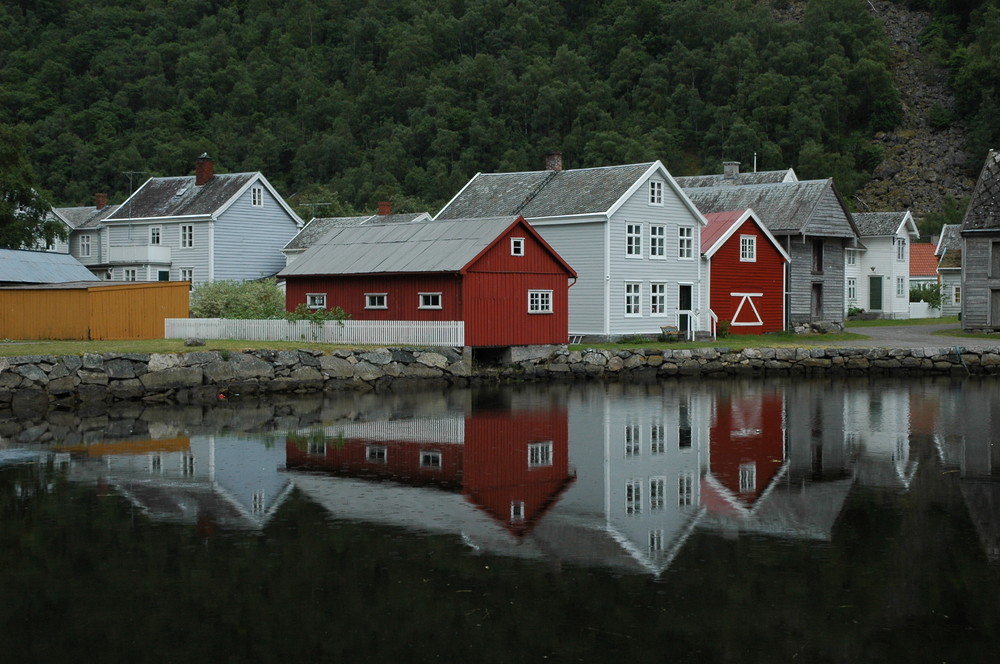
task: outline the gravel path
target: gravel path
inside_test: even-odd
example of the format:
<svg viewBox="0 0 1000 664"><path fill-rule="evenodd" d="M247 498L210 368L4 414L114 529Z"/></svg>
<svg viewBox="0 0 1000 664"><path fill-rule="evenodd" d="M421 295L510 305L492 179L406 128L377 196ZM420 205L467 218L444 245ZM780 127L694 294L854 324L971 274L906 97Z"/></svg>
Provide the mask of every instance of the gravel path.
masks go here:
<svg viewBox="0 0 1000 664"><path fill-rule="evenodd" d="M957 346L974 350L1000 347L1000 334L994 339L971 338L960 336L961 330L956 323L945 324L902 326L850 327L845 331L864 335L869 338L862 340L831 342L829 346L848 347L930 348ZM953 332L955 334L934 334L942 330Z"/></svg>

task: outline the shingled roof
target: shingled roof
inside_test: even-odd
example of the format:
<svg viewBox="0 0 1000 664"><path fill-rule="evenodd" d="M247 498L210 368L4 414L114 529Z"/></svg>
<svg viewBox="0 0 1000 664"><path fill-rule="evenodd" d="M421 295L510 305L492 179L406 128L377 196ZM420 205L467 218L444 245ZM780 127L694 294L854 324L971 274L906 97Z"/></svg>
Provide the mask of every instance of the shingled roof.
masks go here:
<svg viewBox="0 0 1000 664"><path fill-rule="evenodd" d="M771 184L787 182L794 182L799 181L793 170L789 168L784 170L752 172L746 173L741 172L731 176L720 174L675 177L676 181L681 188L728 186L737 186L755 184Z"/></svg>
<svg viewBox="0 0 1000 664"><path fill-rule="evenodd" d="M96 228L100 226L102 221L113 213L118 209L119 205L106 205L100 209L94 206L59 208L53 210L68 226L75 230L81 229Z"/></svg>
<svg viewBox="0 0 1000 664"><path fill-rule="evenodd" d="M685 188L684 192L703 214L752 208L759 219L773 234L810 234L840 237L856 235L857 231L849 213L835 190L831 179L782 183L738 186L701 187ZM835 197L844 211L851 233L844 229L838 232L834 228L811 229L822 200L830 196Z"/></svg>
<svg viewBox="0 0 1000 664"><path fill-rule="evenodd" d="M936 250L935 255L940 256L944 255L947 251L960 251L962 247L962 243L960 233L960 226L957 224L947 224L942 227Z"/></svg>
<svg viewBox="0 0 1000 664"><path fill-rule="evenodd" d="M659 163L650 163L580 169L535 171L531 172L478 174L437 214L436 220L492 216L521 215L529 219L574 215L607 213L637 181Z"/></svg>
<svg viewBox="0 0 1000 664"><path fill-rule="evenodd" d="M1000 151L990 150L973 193L961 227L961 231L980 230L991 230L1000 229Z"/></svg>
<svg viewBox="0 0 1000 664"><path fill-rule="evenodd" d="M151 178L112 214L105 218L107 222L131 219L160 218L182 216L210 216L228 203L246 186L255 179L262 176L258 173L217 174L203 185L195 186L195 176L163 177Z"/></svg>
<svg viewBox="0 0 1000 664"><path fill-rule="evenodd" d="M888 212L854 213L853 218L861 237L894 236L899 231L900 227L907 219L908 211Z"/></svg>

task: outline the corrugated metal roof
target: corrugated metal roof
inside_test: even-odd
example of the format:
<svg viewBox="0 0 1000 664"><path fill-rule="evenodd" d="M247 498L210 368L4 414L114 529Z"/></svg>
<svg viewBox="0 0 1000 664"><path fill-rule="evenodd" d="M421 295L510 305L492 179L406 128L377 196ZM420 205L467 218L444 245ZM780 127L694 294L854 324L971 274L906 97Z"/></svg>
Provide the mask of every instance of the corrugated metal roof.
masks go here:
<svg viewBox="0 0 1000 664"><path fill-rule="evenodd" d="M332 228L341 227L358 226L364 224L398 224L429 220L431 216L426 212L418 213L404 213L384 215L365 215L349 217L314 218L283 248L287 250L304 250L316 243Z"/></svg>
<svg viewBox="0 0 1000 664"><path fill-rule="evenodd" d="M0 249L0 282L15 283L57 283L77 281L99 281L95 275L75 258L68 254L48 252Z"/></svg>
<svg viewBox="0 0 1000 664"><path fill-rule="evenodd" d="M818 203L832 186L832 181L827 179L784 183L738 186L685 188L684 192L703 214L749 208L753 209L761 222L772 232L783 233L802 233L810 223Z"/></svg>
<svg viewBox="0 0 1000 664"><path fill-rule="evenodd" d="M911 277L923 277L936 275L938 264L938 260L935 254L935 245L928 243L911 243L909 261L910 268L909 273Z"/></svg>
<svg viewBox="0 0 1000 664"><path fill-rule="evenodd" d="M218 210L252 180L258 177L260 173L237 173L233 174L217 174L202 186L195 186L195 176L163 177L150 179L112 214L105 218L108 222L130 219L155 218L161 217L210 215Z"/></svg>
<svg viewBox="0 0 1000 664"><path fill-rule="evenodd" d="M456 272L462 269L516 220L516 216L488 218L458 219L434 223L390 224L367 224L352 226L333 227L297 260L280 272L278 276L430 272Z"/></svg>
<svg viewBox="0 0 1000 664"><path fill-rule="evenodd" d="M555 171L550 170L515 173L478 174L437 216L438 220L492 216L521 215L530 219L535 218L607 212L625 193L655 163L651 163Z"/></svg>
<svg viewBox="0 0 1000 664"><path fill-rule="evenodd" d="M907 211L897 212L854 213L853 217L856 225L862 237L885 236L894 236L906 217Z"/></svg>
<svg viewBox="0 0 1000 664"><path fill-rule="evenodd" d="M723 174L718 174L674 177L680 188L728 186L738 186L754 184L768 184L799 181L790 167L784 170L741 173L729 179Z"/></svg>
<svg viewBox="0 0 1000 664"><path fill-rule="evenodd" d="M975 188L963 221L961 229L966 230L1000 229L1000 152L991 150L988 155Z"/></svg>

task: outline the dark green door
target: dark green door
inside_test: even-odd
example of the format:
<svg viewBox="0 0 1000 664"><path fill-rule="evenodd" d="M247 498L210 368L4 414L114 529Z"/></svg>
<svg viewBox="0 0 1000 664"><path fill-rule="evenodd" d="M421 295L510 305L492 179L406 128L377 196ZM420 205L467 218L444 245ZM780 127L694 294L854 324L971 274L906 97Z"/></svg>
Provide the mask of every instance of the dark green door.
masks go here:
<svg viewBox="0 0 1000 664"><path fill-rule="evenodd" d="M883 280L881 275L874 275L869 277L869 311L881 311L883 307L882 302L882 288Z"/></svg>

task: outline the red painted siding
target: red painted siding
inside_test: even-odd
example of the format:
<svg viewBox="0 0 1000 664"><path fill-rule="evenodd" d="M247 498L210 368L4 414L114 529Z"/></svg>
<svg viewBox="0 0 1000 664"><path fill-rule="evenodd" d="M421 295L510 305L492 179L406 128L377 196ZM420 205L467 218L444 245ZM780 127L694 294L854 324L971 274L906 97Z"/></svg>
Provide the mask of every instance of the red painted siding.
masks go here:
<svg viewBox="0 0 1000 664"><path fill-rule="evenodd" d="M736 395L729 399L717 399L715 405L716 409L710 431L710 471L744 506L751 507L768 487L784 463L783 410L783 397L779 392L740 396ZM756 482L752 488L741 487L740 476L743 465L753 465Z"/></svg>
<svg viewBox="0 0 1000 664"><path fill-rule="evenodd" d="M733 325L730 330L734 334L757 334L782 330L784 325L784 297L783 288L784 258L754 222L748 218L741 226L711 258L711 307L721 321L734 322L750 322L756 319L751 307L739 297L734 297L731 293L763 293L762 297L752 299L763 324L744 326ZM756 237L756 262L740 262L740 236L751 235ZM739 313L739 321L733 321L742 301L743 306Z"/></svg>
<svg viewBox="0 0 1000 664"><path fill-rule="evenodd" d="M306 293L326 293L328 309L340 305L354 320L405 320L438 321L462 320L461 277L456 274L419 274L415 275L390 275L386 276L364 275L327 276L288 278L286 285L286 310L293 311L299 303L306 303ZM442 293L442 309L419 309L419 293ZM365 309L365 293L387 293L387 309Z"/></svg>
<svg viewBox="0 0 1000 664"><path fill-rule="evenodd" d="M393 441L374 441L364 438L330 439L320 453L312 453L309 446L300 441L290 439L286 441L286 467L291 468L309 468L325 470L341 476L376 478L387 478L414 485L433 484L456 489L461 485L464 445L452 443L433 443L397 440ZM442 461L439 467L426 467L420 464L422 452L440 452ZM367 458L368 446L381 446L386 448L385 461L372 461Z"/></svg>

